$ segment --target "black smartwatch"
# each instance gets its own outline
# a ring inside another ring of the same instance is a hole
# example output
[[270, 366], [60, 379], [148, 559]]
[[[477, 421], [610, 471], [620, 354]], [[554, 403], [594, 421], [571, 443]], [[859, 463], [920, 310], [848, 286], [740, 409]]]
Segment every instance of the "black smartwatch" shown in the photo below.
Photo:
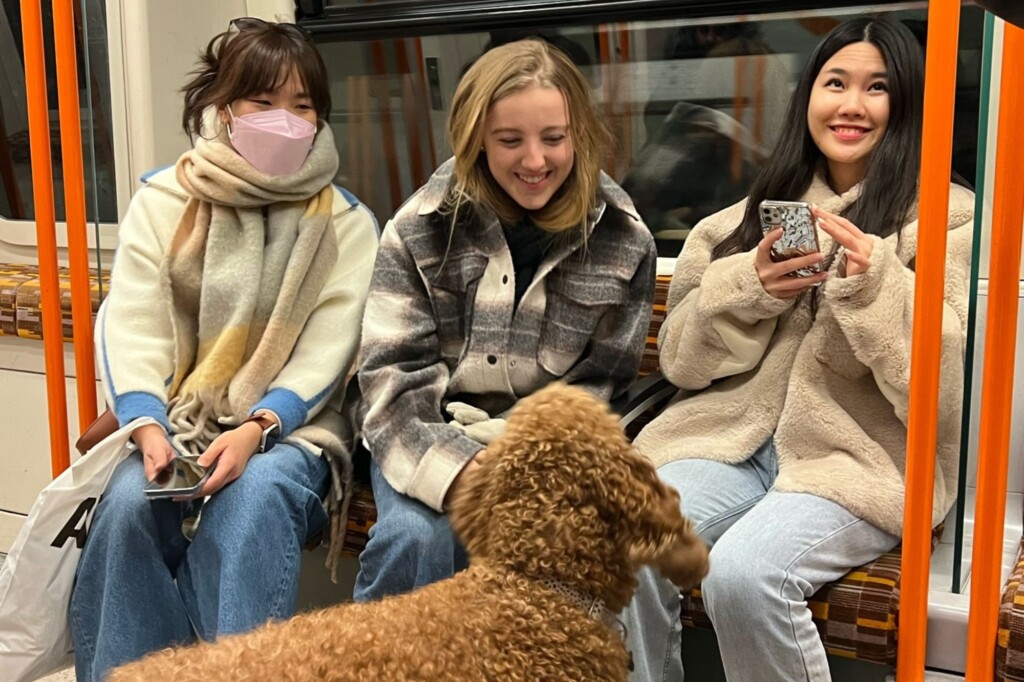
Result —
[[260, 412], [249, 417], [242, 423], [254, 422], [258, 424], [262, 430], [261, 438], [259, 444], [258, 452], [263, 453], [270, 449], [276, 444], [280, 430], [277, 421], [271, 416], [264, 412]]

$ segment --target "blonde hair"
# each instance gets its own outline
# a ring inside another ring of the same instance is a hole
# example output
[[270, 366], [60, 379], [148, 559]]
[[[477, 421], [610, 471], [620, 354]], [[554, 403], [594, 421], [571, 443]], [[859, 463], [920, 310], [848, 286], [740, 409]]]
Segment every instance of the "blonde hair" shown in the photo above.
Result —
[[600, 177], [600, 165], [603, 151], [610, 138], [606, 129], [596, 115], [585, 78], [563, 52], [545, 42], [535, 39], [525, 39], [494, 48], [483, 55], [468, 69], [456, 89], [448, 122], [448, 133], [455, 158], [455, 184], [446, 201], [446, 211], [453, 213], [452, 226], [458, 218], [458, 208], [463, 201], [488, 206], [505, 222], [515, 223], [526, 213], [501, 187], [491, 174], [482, 152], [485, 130], [484, 124], [489, 108], [494, 102], [534, 85], [558, 89], [565, 98], [569, 121], [568, 137], [574, 151], [574, 164], [566, 180], [543, 208], [529, 213], [534, 224], [548, 231], [557, 232], [584, 225], [590, 210], [595, 204]]

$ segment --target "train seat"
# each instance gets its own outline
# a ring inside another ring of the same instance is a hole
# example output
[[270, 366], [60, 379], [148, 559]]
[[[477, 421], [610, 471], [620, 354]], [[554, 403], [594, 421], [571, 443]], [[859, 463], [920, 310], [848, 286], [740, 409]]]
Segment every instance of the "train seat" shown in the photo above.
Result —
[[[0, 336], [15, 336], [31, 339], [42, 339], [40, 282], [38, 267], [33, 264], [0, 263]], [[73, 341], [71, 310], [70, 272], [67, 268], [59, 268], [59, 281], [63, 337], [65, 341]], [[101, 290], [109, 289], [109, 271], [105, 270], [98, 274], [95, 270], [90, 270], [90, 287], [93, 316], [98, 310], [101, 299]]]
[[[827, 651], [832, 655], [888, 665], [895, 664], [900, 584], [900, 551], [898, 547], [874, 561], [855, 569], [838, 581], [824, 587], [811, 598], [810, 605], [814, 619]], [[35, 265], [0, 264], [0, 334], [41, 339], [39, 283], [38, 271]], [[347, 556], [356, 558], [365, 546], [369, 530], [376, 522], [376, 511], [368, 484], [361, 483], [356, 486], [350, 507], [343, 547]], [[1020, 556], [1006, 593], [1000, 618], [1000, 653], [1007, 651], [1005, 644], [1020, 639], [1024, 644], [1024, 556]], [[640, 375], [651, 375], [657, 371], [657, 335], [665, 316], [670, 276], [662, 275], [657, 278], [656, 296]], [[712, 628], [703, 605], [700, 588], [682, 595], [684, 627]], [[72, 340], [69, 271], [61, 269], [60, 278], [64, 340]], [[91, 275], [94, 315], [98, 308], [100, 288], [108, 286], [109, 273], [104, 272], [98, 277], [94, 271]], [[1024, 681], [1024, 656], [1017, 662], [1011, 649], [1005, 657], [1007, 670], [1018, 670], [1020, 675], [1006, 679]], [[652, 410], [647, 410], [627, 424], [627, 432], [634, 434], [652, 417]], [[933, 537], [937, 540], [941, 529]]]
[[[822, 588], [809, 601], [813, 617], [828, 653], [835, 656], [895, 666], [900, 588], [900, 546], [873, 561], [851, 571], [841, 579]], [[363, 485], [359, 485], [353, 499], [343, 548], [349, 556], [356, 556], [365, 545], [368, 531], [376, 519], [371, 492]], [[657, 279], [656, 293], [640, 376], [648, 376], [657, 372], [657, 336], [666, 313], [666, 304], [671, 275], [660, 275]], [[699, 587], [682, 595], [682, 622], [686, 627], [713, 628], [706, 614]], [[626, 424], [627, 433], [634, 434], [654, 415], [648, 410]], [[1024, 640], [1024, 586], [1021, 593], [1019, 636]], [[937, 543], [942, 531], [941, 525], [933, 534], [933, 547]], [[1019, 569], [1024, 571], [1024, 557]]]
[[995, 659], [995, 679], [999, 682], [1024, 682], [1024, 536], [1019, 541], [1016, 559], [1003, 589], [999, 611]]

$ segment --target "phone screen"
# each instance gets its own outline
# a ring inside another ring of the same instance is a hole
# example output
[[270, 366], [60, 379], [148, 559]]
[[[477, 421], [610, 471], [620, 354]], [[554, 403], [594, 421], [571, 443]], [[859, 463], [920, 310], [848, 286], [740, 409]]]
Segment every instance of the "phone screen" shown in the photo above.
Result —
[[196, 456], [182, 456], [178, 455], [163, 470], [159, 472], [155, 479], [147, 483], [144, 488], [144, 494], [151, 499], [159, 499], [177, 497], [186, 497], [194, 495], [200, 490], [212, 471], [214, 467], [207, 468], [200, 466], [196, 461]]

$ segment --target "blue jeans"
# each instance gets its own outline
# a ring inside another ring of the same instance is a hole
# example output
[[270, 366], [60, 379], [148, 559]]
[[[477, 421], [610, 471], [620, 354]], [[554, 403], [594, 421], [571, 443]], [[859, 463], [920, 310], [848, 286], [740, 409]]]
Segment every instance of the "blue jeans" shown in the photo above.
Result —
[[[839, 505], [812, 494], [776, 492], [772, 487], [779, 470], [773, 442], [769, 440], [745, 462], [734, 465], [698, 459], [677, 460], [658, 469], [661, 478], [680, 492], [682, 512], [693, 522], [695, 531], [711, 546], [709, 574], [702, 584], [703, 602], [715, 627], [727, 680], [738, 682], [822, 682], [831, 679], [825, 652], [806, 600], [826, 583], [836, 580], [853, 568], [876, 558], [897, 545], [900, 539], [854, 516]], [[635, 665], [630, 682], [682, 681], [680, 591], [649, 567], [640, 571], [637, 592], [624, 614]]]
[[404, 593], [446, 578], [467, 567], [468, 558], [464, 549], [454, 534], [445, 515], [437, 512], [415, 499], [398, 492], [387, 482], [376, 463], [371, 462], [371, 482], [378, 515], [377, 523], [370, 529], [367, 545], [360, 555], [360, 569], [354, 586], [353, 597], [356, 602], [370, 601], [392, 595]]
[[329, 486], [329, 466], [323, 459], [289, 444], [278, 444], [269, 453], [253, 455], [241, 477], [220, 490], [202, 507], [201, 520], [191, 544], [182, 534], [181, 521], [192, 513], [193, 504], [165, 500], [151, 501], [142, 494], [146, 482], [141, 454], [135, 453], [118, 465], [96, 511], [79, 564], [70, 607], [70, 616], [78, 682], [102, 680], [110, 669], [164, 647], [248, 630], [270, 619], [286, 618], [294, 613], [301, 553], [305, 540], [325, 525], [326, 515], [321, 501]]

